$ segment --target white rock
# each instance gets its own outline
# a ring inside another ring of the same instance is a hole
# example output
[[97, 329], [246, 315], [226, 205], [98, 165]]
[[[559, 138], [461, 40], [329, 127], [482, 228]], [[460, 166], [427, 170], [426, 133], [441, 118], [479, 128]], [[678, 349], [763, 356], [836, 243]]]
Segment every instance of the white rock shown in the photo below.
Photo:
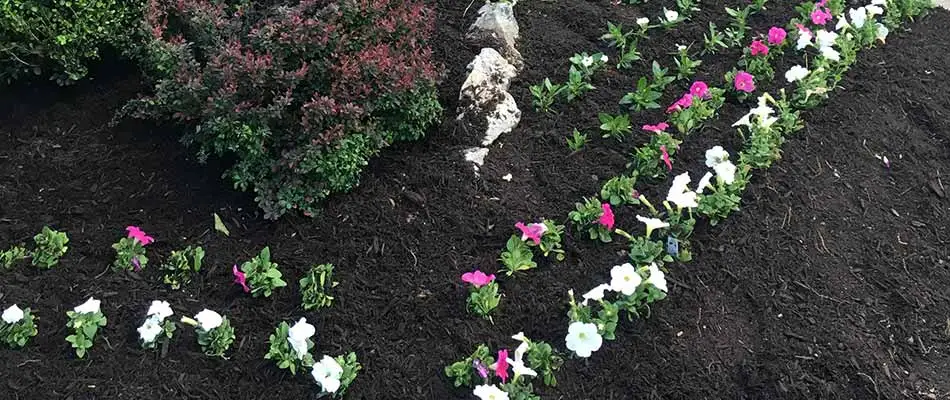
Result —
[[484, 159], [487, 155], [490, 149], [481, 147], [477, 147], [475, 148], [471, 148], [464, 151], [464, 155], [466, 160], [475, 164], [476, 172], [479, 166], [483, 165]]
[[514, 14], [513, 8], [516, 2], [487, 2], [478, 11], [479, 16], [470, 28], [466, 36], [470, 40], [481, 46], [493, 47], [505, 54], [511, 63], [520, 69], [523, 64], [521, 55], [517, 50], [515, 45], [519, 35], [519, 26]]

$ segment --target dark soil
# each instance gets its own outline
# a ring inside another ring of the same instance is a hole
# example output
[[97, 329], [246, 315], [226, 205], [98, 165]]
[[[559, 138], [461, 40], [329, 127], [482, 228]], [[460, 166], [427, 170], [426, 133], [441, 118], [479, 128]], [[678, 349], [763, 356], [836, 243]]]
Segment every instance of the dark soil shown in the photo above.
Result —
[[[568, 261], [542, 267], [502, 284], [506, 296], [493, 325], [467, 314], [459, 275], [475, 266], [491, 270], [515, 221], [549, 217], [563, 220], [575, 201], [598, 192], [603, 180], [620, 172], [634, 143], [598, 139], [572, 156], [563, 141], [574, 127], [596, 134], [595, 111], [617, 112], [616, 102], [638, 75], [609, 73], [597, 77], [596, 92], [550, 116], [531, 111], [527, 87], [547, 77], [562, 81], [573, 52], [606, 50], [598, 39], [609, 20], [631, 26], [639, 8], [601, 1], [527, 2], [517, 5], [526, 67], [512, 89], [525, 114], [519, 129], [500, 138], [478, 178], [458, 154], [479, 136], [470, 126], [457, 125], [452, 115], [424, 141], [393, 147], [371, 164], [357, 190], [329, 200], [324, 216], [264, 221], [248, 195], [236, 192], [220, 179], [222, 164], [200, 164], [176, 140], [182, 128], [129, 121], [110, 128], [113, 111], [144, 89], [137, 75], [120, 65], [105, 65], [95, 81], [68, 88], [39, 85], [4, 90], [0, 104], [0, 247], [26, 241], [45, 224], [69, 232], [71, 250], [51, 272], [25, 268], [0, 274], [0, 305], [29, 305], [39, 318], [40, 334], [23, 350], [0, 349], [2, 399], [235, 399], [312, 398], [318, 389], [308, 375], [293, 377], [264, 359], [268, 337], [278, 323], [305, 316], [317, 326], [315, 353], [336, 355], [354, 350], [365, 367], [347, 397], [365, 399], [426, 399], [471, 398], [467, 391], [454, 389], [441, 373], [443, 366], [470, 353], [477, 343], [511, 347], [510, 335], [519, 331], [562, 348], [566, 328], [565, 295], [570, 287], [581, 292], [605, 280], [611, 266], [623, 261], [616, 248], [567, 237]], [[544, 398], [577, 399], [683, 398], [880, 399], [950, 398], [950, 177], [950, 42], [944, 37], [950, 13], [937, 11], [891, 36], [886, 46], [861, 53], [860, 60], [827, 105], [805, 114], [806, 130], [786, 143], [784, 157], [771, 171], [754, 177], [740, 212], [716, 227], [700, 226], [693, 238], [695, 263], [672, 268], [669, 299], [654, 306], [649, 319], [621, 323], [617, 338], [588, 360], [569, 360], [558, 374], [559, 387], [543, 392]], [[206, 307], [225, 313], [239, 336], [227, 360], [202, 356], [189, 329], [180, 329], [166, 355], [139, 349], [135, 331], [151, 299], [168, 299], [179, 314], [191, 315]], [[466, 64], [478, 50], [460, 40], [475, 14], [461, 15], [467, 3], [443, 1], [436, 50], [448, 69], [441, 95], [448, 111], [455, 107]], [[266, 245], [292, 284], [269, 299], [252, 299], [231, 283], [230, 265], [252, 257]], [[76, 360], [65, 340], [65, 312], [92, 295], [102, 299], [109, 323], [85, 360]], [[295, 282], [311, 264], [334, 262], [340, 283], [332, 309], [304, 313]], [[191, 244], [203, 245], [208, 254], [201, 278], [181, 291], [167, 290], [156, 267], [170, 251]], [[115, 252], [109, 246], [136, 224], [159, 240], [148, 249], [152, 263], [140, 275], [107, 272]], [[708, 20], [722, 20], [721, 3], [708, 1], [695, 21], [643, 45], [644, 59], [660, 57], [677, 43], [700, 42]], [[727, 106], [718, 122], [686, 143], [679, 159], [689, 168], [699, 168], [703, 149], [714, 143], [738, 143], [729, 127], [746, 106]], [[702, 76], [714, 83], [735, 63], [734, 53], [705, 58]], [[791, 7], [777, 7], [751, 21], [758, 31], [778, 21]], [[211, 213], [220, 214], [233, 233], [228, 239], [213, 232]], [[633, 227], [633, 209], [617, 211], [622, 225]], [[660, 114], [635, 117], [635, 125], [657, 122]], [[874, 154], [887, 155], [894, 165], [887, 170]]]

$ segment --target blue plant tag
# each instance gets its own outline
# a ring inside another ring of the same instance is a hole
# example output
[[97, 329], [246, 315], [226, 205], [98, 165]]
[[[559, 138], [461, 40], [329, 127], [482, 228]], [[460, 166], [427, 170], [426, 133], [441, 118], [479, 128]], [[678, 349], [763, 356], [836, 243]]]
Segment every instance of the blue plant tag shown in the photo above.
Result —
[[676, 238], [672, 236], [667, 236], [667, 253], [674, 257], [677, 257], [679, 253], [679, 243]]

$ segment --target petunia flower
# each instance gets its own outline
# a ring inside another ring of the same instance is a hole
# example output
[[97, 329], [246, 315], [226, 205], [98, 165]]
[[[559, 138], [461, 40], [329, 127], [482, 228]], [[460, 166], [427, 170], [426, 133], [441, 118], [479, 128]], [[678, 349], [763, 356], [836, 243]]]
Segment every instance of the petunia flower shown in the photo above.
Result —
[[785, 40], [787, 36], [787, 32], [783, 28], [779, 27], [771, 27], [768, 32], [768, 40], [769, 44], [774, 45], [781, 45]]
[[823, 29], [815, 32], [816, 44], [820, 47], [830, 47], [835, 45], [835, 43], [839, 36], [837, 33], [829, 31]]
[[650, 274], [646, 281], [646, 283], [650, 284], [660, 290], [664, 292], [668, 291], [666, 278], [664, 273], [659, 269], [655, 262], [648, 267]]
[[527, 341], [523, 341], [515, 351], [515, 355], [514, 359], [508, 358], [506, 360], [509, 365], [511, 365], [515, 380], [516, 379], [521, 376], [526, 376], [537, 377], [537, 372], [525, 365], [524, 356], [530, 347], [530, 345]]
[[324, 392], [330, 393], [334, 393], [340, 388], [343, 369], [335, 359], [327, 355], [325, 355], [318, 363], [314, 364], [311, 374], [320, 386]]
[[502, 349], [498, 351], [498, 360], [496, 363], [494, 369], [496, 377], [497, 375], [501, 379], [502, 383], [506, 383], [508, 376], [508, 349]]
[[488, 379], [488, 370], [482, 362], [478, 359], [473, 359], [472, 363], [473, 367], [479, 375], [481, 377], [484, 379]]
[[146, 315], [150, 316], [154, 315], [159, 317], [162, 320], [174, 314], [173, 310], [171, 308], [169, 303], [166, 301], [153, 300], [148, 310]]
[[302, 318], [288, 329], [288, 341], [295, 352], [298, 359], [303, 359], [308, 354], [309, 346], [307, 342], [315, 333], [315, 327], [307, 322], [306, 318]]
[[24, 318], [24, 314], [23, 310], [19, 308], [16, 304], [14, 304], [3, 311], [1, 318], [4, 323], [10, 324], [14, 324], [20, 321]]
[[602, 213], [597, 222], [608, 230], [612, 230], [614, 226], [615, 221], [613, 212], [609, 203], [602, 203]]
[[589, 300], [599, 301], [603, 299], [606, 291], [611, 290], [611, 286], [608, 284], [601, 284], [581, 296], [585, 299], [580, 303], [584, 306], [586, 306]]
[[719, 164], [712, 168], [715, 170], [718, 179], [722, 182], [728, 185], [733, 183], [735, 179], [736, 167], [731, 161], [726, 160], [726, 161]]
[[693, 97], [691, 93], [686, 93], [679, 99], [669, 107], [667, 108], [666, 112], [670, 113], [688, 108], [692, 105], [693, 101]]
[[679, 13], [676, 11], [672, 10], [668, 10], [665, 8], [663, 9], [664, 17], [665, 18], [667, 23], [671, 23], [676, 22], [679, 18]]
[[709, 149], [705, 153], [705, 165], [711, 168], [729, 159], [729, 153], [721, 146], [717, 145]]
[[748, 93], [755, 91], [754, 77], [747, 72], [743, 71], [739, 71], [736, 75], [734, 85], [736, 90]]
[[522, 241], [530, 239], [537, 245], [540, 245], [542, 236], [547, 230], [547, 226], [542, 223], [533, 223], [526, 225], [522, 222], [518, 221], [514, 226], [522, 232]]
[[495, 385], [479, 385], [474, 388], [473, 395], [477, 397], [481, 400], [509, 400], [509, 396], [508, 393], [499, 388]]
[[651, 132], [656, 133], [658, 134], [663, 132], [670, 127], [669, 126], [666, 122], [660, 122], [660, 123], [653, 125], [643, 125], [642, 130]]
[[705, 188], [710, 186], [710, 182], [713, 176], [713, 174], [709, 172], [707, 172], [700, 180], [697, 186], [696, 190], [698, 194], [702, 194], [705, 189]]
[[875, 25], [877, 26], [876, 39], [877, 39], [883, 43], [884, 43], [889, 33], [889, 29], [884, 24], [878, 23]]
[[809, 73], [808, 69], [799, 65], [795, 65], [788, 70], [785, 74], [786, 80], [790, 83], [798, 81], [804, 79]]
[[645, 17], [641, 17], [636, 20], [636, 24], [640, 26], [641, 27], [647, 27], [650, 21], [649, 18]]
[[581, 62], [584, 67], [590, 67], [592, 66], [594, 62], [593, 57], [589, 56], [587, 56], [583, 58]]
[[471, 284], [477, 288], [488, 284], [494, 280], [495, 276], [494, 274], [488, 275], [479, 270], [474, 270], [476, 271], [464, 273], [461, 278], [463, 282]]
[[143, 343], [149, 344], [155, 341], [159, 334], [161, 334], [164, 330], [161, 324], [162, 321], [155, 314], [146, 319], [142, 326], [138, 327], [137, 330]]
[[840, 53], [832, 47], [821, 47], [820, 50], [821, 55], [826, 59], [833, 61], [840, 61]]
[[819, 7], [812, 12], [810, 16], [813, 23], [817, 25], [824, 25], [833, 17], [827, 8]]
[[678, 208], [693, 208], [698, 207], [697, 194], [689, 189], [687, 185], [690, 181], [690, 179], [687, 172], [675, 177], [667, 196], [666, 200], [677, 205]]
[[234, 264], [232, 269], [232, 273], [235, 278], [233, 282], [238, 285], [242, 286], [245, 293], [250, 292], [250, 288], [246, 285], [246, 274], [238, 269], [238, 265]]
[[765, 55], [769, 54], [769, 47], [760, 40], [754, 40], [750, 45], [750, 52], [752, 56]]
[[701, 98], [705, 98], [709, 97], [708, 86], [704, 81], [696, 81], [691, 85], [689, 93], [694, 96]]
[[867, 21], [868, 14], [866, 7], [860, 7], [858, 8], [853, 8], [848, 11], [851, 20], [851, 24], [856, 28], [859, 29], [863, 27]]
[[800, 24], [796, 24], [799, 31], [799, 35], [797, 41], [796, 49], [801, 50], [810, 45], [813, 38], [811, 31], [807, 28]]
[[100, 312], [101, 301], [90, 297], [86, 302], [78, 306], [74, 307], [74, 312], [78, 314], [94, 314]]
[[633, 295], [642, 281], [634, 266], [628, 263], [621, 265], [615, 266], [610, 270], [611, 278], [610, 287], [612, 291], [616, 291], [628, 296]]
[[659, 219], [655, 218], [650, 218], [644, 217], [637, 215], [636, 217], [639, 221], [644, 223], [646, 226], [646, 233], [645, 237], [649, 239], [651, 234], [653, 230], [658, 229], [665, 228], [670, 226], [670, 224]]
[[661, 153], [661, 158], [662, 160], [666, 165], [669, 171], [672, 171], [672, 163], [669, 154], [665, 145], [661, 145], [660, 147]]
[[566, 340], [566, 346], [569, 350], [573, 351], [580, 357], [590, 357], [593, 352], [599, 350], [602, 345], [603, 339], [598, 330], [596, 325], [592, 323], [586, 323], [577, 321], [570, 324]]
[[205, 331], [209, 331], [218, 328], [223, 322], [223, 317], [215, 311], [205, 309], [195, 315], [194, 319], [198, 322], [200, 328]]
[[137, 241], [144, 246], [154, 242], [154, 238], [148, 235], [138, 227], [134, 226], [128, 226], [126, 229], [129, 237]]

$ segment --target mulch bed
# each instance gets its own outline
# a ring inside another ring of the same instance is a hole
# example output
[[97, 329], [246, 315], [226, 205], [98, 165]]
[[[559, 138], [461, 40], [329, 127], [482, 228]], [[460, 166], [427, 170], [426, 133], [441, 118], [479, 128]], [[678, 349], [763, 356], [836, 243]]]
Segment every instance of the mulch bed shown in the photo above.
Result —
[[[610, 266], [622, 262], [621, 245], [602, 246], [576, 234], [567, 236], [568, 261], [542, 266], [502, 285], [506, 296], [493, 324], [467, 314], [459, 275], [475, 266], [492, 270], [515, 221], [547, 217], [563, 220], [575, 201], [598, 192], [602, 181], [622, 170], [635, 141], [596, 140], [573, 156], [563, 140], [574, 127], [596, 134], [596, 111], [615, 112], [617, 100], [635, 81], [634, 74], [604, 73], [593, 82], [599, 90], [549, 116], [531, 111], [527, 87], [547, 77], [563, 81], [572, 53], [605, 49], [599, 38], [609, 21], [632, 23], [642, 9], [655, 16], [661, 5], [616, 6], [607, 1], [525, 2], [517, 6], [526, 66], [512, 90], [525, 115], [517, 131], [500, 138], [478, 178], [458, 152], [474, 144], [480, 133], [452, 118], [465, 67], [477, 51], [460, 40], [476, 8], [462, 15], [467, 3], [440, 1], [436, 51], [448, 71], [441, 94], [448, 113], [443, 124], [421, 142], [395, 146], [370, 164], [358, 189], [329, 199], [324, 215], [311, 219], [293, 215], [276, 222], [264, 221], [249, 195], [233, 191], [221, 178], [223, 160], [201, 165], [177, 140], [182, 128], [129, 121], [110, 127], [114, 111], [145, 88], [130, 67], [106, 62], [95, 75], [97, 80], [66, 88], [37, 84], [5, 90], [0, 100], [0, 176], [0, 247], [26, 241], [45, 224], [69, 232], [70, 252], [51, 272], [27, 268], [0, 274], [0, 304], [26, 304], [38, 314], [40, 334], [23, 351], [0, 349], [0, 382], [6, 398], [129, 399], [181, 398], [222, 399], [312, 398], [318, 389], [308, 375], [292, 377], [265, 359], [267, 338], [279, 322], [306, 316], [317, 328], [315, 353], [356, 352], [365, 367], [347, 395], [354, 399], [426, 399], [471, 398], [469, 391], [454, 389], [442, 374], [443, 366], [470, 353], [478, 342], [507, 347], [516, 331], [564, 347], [566, 290], [583, 291], [605, 280]], [[588, 360], [569, 360], [558, 374], [559, 386], [542, 391], [543, 398], [582, 399], [678, 398], [849, 399], [942, 398], [950, 393], [950, 198], [950, 42], [945, 38], [950, 12], [938, 11], [890, 37], [886, 46], [866, 51], [827, 104], [804, 115], [806, 129], [786, 143], [783, 161], [752, 180], [741, 211], [717, 227], [699, 226], [693, 240], [695, 263], [672, 267], [669, 298], [653, 307], [649, 319], [621, 323], [617, 338]], [[135, 331], [152, 299], [168, 299], [179, 314], [192, 315], [206, 306], [229, 316], [239, 336], [227, 361], [201, 355], [190, 329], [180, 329], [166, 355], [140, 349]], [[266, 245], [292, 284], [269, 299], [252, 299], [231, 283], [230, 265], [249, 259]], [[66, 341], [65, 312], [94, 294], [110, 321], [86, 359], [77, 361]], [[115, 254], [109, 245], [123, 235], [125, 225], [139, 225], [158, 240], [149, 249], [152, 265], [140, 274], [106, 272]], [[201, 278], [180, 292], [167, 290], [156, 267], [172, 249], [201, 244], [208, 254]], [[300, 308], [296, 280], [314, 263], [336, 264], [336, 301], [331, 309], [306, 313]], [[644, 44], [644, 59], [669, 60], [674, 44], [700, 41], [708, 21], [723, 21], [722, 2], [708, 1], [694, 21]], [[717, 123], [690, 138], [677, 158], [698, 172], [704, 149], [715, 143], [739, 144], [729, 125], [745, 112], [745, 106], [727, 105]], [[705, 58], [700, 77], [716, 83], [735, 62], [735, 53]], [[788, 18], [790, 6], [777, 6], [750, 21], [758, 31]], [[233, 233], [228, 239], [213, 232], [211, 213], [220, 214]], [[619, 225], [634, 225], [632, 209], [619, 211]], [[636, 116], [635, 124], [657, 122], [660, 114]], [[887, 155], [894, 165], [888, 171], [873, 154]]]

